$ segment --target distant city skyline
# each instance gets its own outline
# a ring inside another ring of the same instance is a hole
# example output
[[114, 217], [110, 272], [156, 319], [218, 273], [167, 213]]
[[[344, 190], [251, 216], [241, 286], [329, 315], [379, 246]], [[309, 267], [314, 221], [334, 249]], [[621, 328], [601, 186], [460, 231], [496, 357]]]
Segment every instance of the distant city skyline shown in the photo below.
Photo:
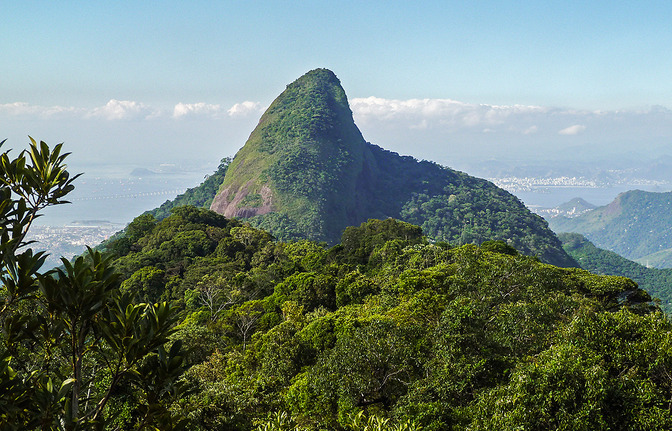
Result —
[[266, 106], [291, 82], [312, 68], [326, 67], [336, 72], [348, 94], [356, 121], [367, 140], [397, 152], [458, 166], [470, 157], [523, 158], [562, 156], [595, 156], [607, 152], [672, 154], [672, 79], [672, 57], [667, 54], [672, 42], [672, 3], [660, 0], [626, 3], [563, 1], [519, 3], [499, 1], [473, 2], [300, 2], [252, 1], [45, 2], [2, 2], [0, 52], [3, 71], [0, 83], [0, 139], [9, 138], [9, 147], [23, 148], [27, 135], [53, 143], [64, 141], [74, 163], [153, 163], [195, 159], [217, 160], [234, 154], [243, 144]]

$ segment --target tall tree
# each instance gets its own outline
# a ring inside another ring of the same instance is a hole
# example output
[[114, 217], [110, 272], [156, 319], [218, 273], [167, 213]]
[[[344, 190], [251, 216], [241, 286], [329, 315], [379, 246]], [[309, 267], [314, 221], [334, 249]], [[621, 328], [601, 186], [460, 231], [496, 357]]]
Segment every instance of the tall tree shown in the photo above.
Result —
[[120, 292], [118, 278], [106, 257], [90, 249], [85, 257], [79, 257], [72, 262], [62, 259], [63, 268], [45, 272], [41, 271], [46, 255], [32, 250], [26, 236], [33, 222], [46, 207], [68, 203], [63, 198], [74, 189], [73, 181], [79, 176], [70, 177], [65, 160], [69, 153], [62, 153], [62, 143], [52, 148], [31, 138], [29, 148], [12, 158], [8, 149], [0, 157], [0, 430], [57, 430], [102, 429], [115, 419], [108, 413], [113, 394], [122, 388], [133, 392], [136, 401], [135, 412], [127, 424], [137, 429], [176, 429], [184, 423], [161, 405], [160, 400], [176, 392], [174, 384], [182, 369], [181, 345], [175, 342], [167, 351], [165, 345], [178, 316], [170, 303], [136, 304]]

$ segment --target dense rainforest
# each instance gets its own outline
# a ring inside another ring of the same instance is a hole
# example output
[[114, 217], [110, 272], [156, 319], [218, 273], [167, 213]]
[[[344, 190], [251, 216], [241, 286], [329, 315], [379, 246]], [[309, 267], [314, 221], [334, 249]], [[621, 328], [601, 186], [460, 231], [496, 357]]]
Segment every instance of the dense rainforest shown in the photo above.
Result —
[[308, 240], [282, 242], [250, 224], [193, 206], [177, 206], [162, 221], [147, 213], [131, 222], [124, 233], [103, 245], [107, 254], [92, 250], [57, 269], [42, 272], [43, 252], [34, 252], [24, 238], [41, 209], [62, 203], [74, 186], [64, 164], [65, 154], [33, 141], [29, 149], [12, 159], [7, 151], [0, 156], [2, 298], [0, 360], [0, 430], [136, 429], [141, 430], [471, 430], [568, 429], [593, 430], [672, 429], [672, 325], [644, 290], [627, 278], [592, 274], [579, 268], [559, 268], [521, 254], [503, 240], [457, 246], [428, 240], [421, 227], [393, 219], [373, 220], [345, 229], [338, 244], [330, 247]]
[[184, 308], [184, 318], [173, 337], [189, 350], [181, 380], [184, 395], [169, 408], [186, 415], [192, 429], [365, 429], [356, 422], [387, 423], [382, 429], [651, 429], [672, 427], [669, 405], [672, 387], [665, 374], [672, 364], [670, 324], [644, 291], [627, 278], [594, 275], [579, 269], [561, 269], [520, 254], [502, 241], [456, 247], [427, 241], [419, 227], [391, 219], [374, 220], [346, 229], [339, 244], [330, 248], [310, 241], [276, 242], [264, 231], [203, 209], [182, 206], [161, 222], [142, 215], [129, 226], [134, 243], [110, 243], [106, 246], [120, 255], [113, 264], [125, 280], [120, 287], [140, 301], [172, 300]]

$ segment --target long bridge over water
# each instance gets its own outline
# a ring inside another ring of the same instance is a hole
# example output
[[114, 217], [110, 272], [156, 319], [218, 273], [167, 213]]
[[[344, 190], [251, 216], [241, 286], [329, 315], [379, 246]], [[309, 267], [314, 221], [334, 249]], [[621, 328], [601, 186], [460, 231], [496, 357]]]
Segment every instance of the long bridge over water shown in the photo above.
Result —
[[176, 196], [183, 193], [187, 190], [183, 188], [181, 189], [159, 191], [145, 192], [125, 194], [120, 194], [93, 196], [75, 197], [69, 200], [72, 202], [98, 200], [129, 199], [156, 196]]

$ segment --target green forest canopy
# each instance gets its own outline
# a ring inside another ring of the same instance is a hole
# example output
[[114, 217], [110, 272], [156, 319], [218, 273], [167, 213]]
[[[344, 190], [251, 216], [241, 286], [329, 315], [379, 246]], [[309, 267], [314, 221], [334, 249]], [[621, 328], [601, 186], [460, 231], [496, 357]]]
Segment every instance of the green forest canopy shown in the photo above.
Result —
[[145, 300], [168, 299], [179, 302], [187, 314], [175, 336], [192, 350], [183, 380], [190, 394], [171, 407], [187, 414], [193, 429], [361, 429], [352, 423], [383, 421], [400, 429], [629, 429], [672, 426], [668, 403], [672, 388], [664, 373], [672, 364], [668, 321], [647, 294], [626, 278], [594, 275], [579, 269], [562, 269], [522, 255], [500, 240], [451, 248], [447, 243], [429, 243], [418, 227], [391, 219], [375, 220], [345, 230], [341, 243], [329, 249], [310, 241], [278, 242], [262, 231], [199, 208], [176, 208], [172, 216], [152, 225], [143, 222], [145, 232], [114, 263], [126, 280], [121, 287]]
[[558, 235], [562, 242], [564, 249], [580, 264], [582, 268], [596, 274], [615, 275], [627, 277], [638, 283], [639, 287], [643, 289], [659, 300], [661, 308], [669, 315], [672, 311], [672, 269], [649, 268], [636, 262], [627, 259], [611, 251], [601, 249], [595, 246], [582, 235], [574, 233]]
[[[672, 429], [672, 324], [642, 289], [625, 277], [595, 275], [581, 269], [556, 267], [519, 253], [504, 241], [486, 241], [480, 246], [429, 242], [419, 227], [392, 219], [374, 220], [346, 229], [339, 244], [329, 248], [308, 240], [277, 242], [265, 231], [198, 207], [174, 207], [170, 216], [160, 221], [147, 214], [133, 220], [125, 235], [105, 244], [116, 257], [111, 261], [93, 251], [55, 272], [39, 273], [41, 255], [19, 245], [30, 225], [23, 199], [14, 197], [12, 190], [34, 190], [43, 205], [58, 204], [70, 189], [69, 177], [45, 143], [37, 164], [1, 159], [4, 198], [3, 256], [0, 429], [381, 430]], [[34, 189], [26, 180], [48, 186]]]

